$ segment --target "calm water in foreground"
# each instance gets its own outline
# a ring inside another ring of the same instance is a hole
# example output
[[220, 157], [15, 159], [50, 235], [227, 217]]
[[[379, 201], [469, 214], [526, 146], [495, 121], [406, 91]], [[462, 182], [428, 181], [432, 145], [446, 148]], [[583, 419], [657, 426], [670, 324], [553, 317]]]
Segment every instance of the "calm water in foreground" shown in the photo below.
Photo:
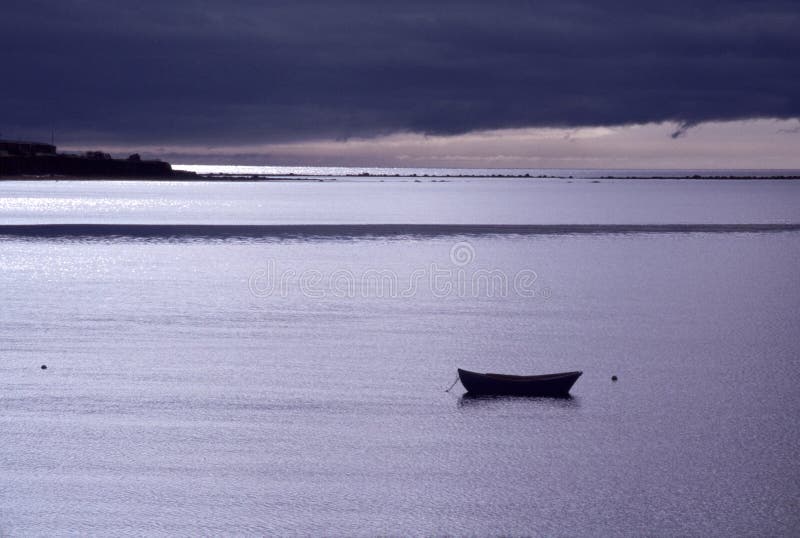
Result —
[[[96, 182], [0, 182], [0, 536], [109, 535], [531, 535], [554, 536], [730, 535], [791, 536], [800, 533], [800, 428], [800, 278], [800, 231], [612, 234], [607, 224], [800, 224], [800, 181], [659, 181], [473, 180], [442, 183], [374, 182], [208, 184]], [[215, 233], [140, 236], [127, 224], [598, 224], [591, 233], [460, 234], [450, 229], [419, 235], [269, 233], [237, 238]], [[469, 399], [459, 385], [445, 394], [458, 366], [474, 370], [528, 373], [583, 369], [571, 399]], [[119, 226], [100, 235], [21, 236], [4, 225], [100, 222]]]

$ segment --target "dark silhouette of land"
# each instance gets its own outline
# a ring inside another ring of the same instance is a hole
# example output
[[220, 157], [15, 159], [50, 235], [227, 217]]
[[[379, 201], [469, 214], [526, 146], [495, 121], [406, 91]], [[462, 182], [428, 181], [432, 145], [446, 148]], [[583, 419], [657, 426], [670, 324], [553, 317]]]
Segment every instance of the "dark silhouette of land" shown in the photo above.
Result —
[[78, 153], [57, 153], [55, 145], [36, 142], [10, 141], [0, 140], [0, 177], [52, 179], [60, 177], [89, 179], [99, 178], [166, 179], [193, 179], [198, 176], [191, 172], [173, 170], [169, 163], [158, 160], [144, 160], [136, 153], [124, 159], [113, 158], [107, 153], [99, 151], [89, 151]]

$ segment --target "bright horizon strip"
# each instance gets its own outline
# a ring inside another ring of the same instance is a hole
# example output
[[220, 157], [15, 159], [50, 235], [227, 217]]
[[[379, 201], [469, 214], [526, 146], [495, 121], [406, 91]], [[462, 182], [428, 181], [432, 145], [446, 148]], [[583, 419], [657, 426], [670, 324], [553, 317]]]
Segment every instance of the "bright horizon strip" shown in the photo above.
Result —
[[694, 126], [677, 138], [672, 136], [681, 126], [675, 123], [665, 123], [608, 127], [503, 129], [449, 136], [400, 133], [380, 137], [218, 146], [210, 144], [104, 145], [93, 143], [63, 146], [64, 150], [100, 149], [122, 155], [136, 152], [170, 161], [174, 164], [213, 164], [393, 167], [494, 168], [622, 168], [800, 169], [800, 120], [757, 119], [731, 122], [711, 122]]

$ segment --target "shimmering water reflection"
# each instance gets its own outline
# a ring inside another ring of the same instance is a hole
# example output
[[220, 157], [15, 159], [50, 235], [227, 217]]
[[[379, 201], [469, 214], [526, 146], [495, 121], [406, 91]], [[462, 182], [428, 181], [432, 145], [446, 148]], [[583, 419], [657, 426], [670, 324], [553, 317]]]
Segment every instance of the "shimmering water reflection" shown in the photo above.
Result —
[[[0, 436], [0, 533], [10, 535], [463, 535], [630, 536], [653, 535], [794, 535], [799, 528], [800, 466], [797, 461], [800, 366], [798, 261], [800, 237], [796, 231], [770, 233], [699, 233], [325, 238], [185, 240], [6, 238], [0, 244]], [[296, 284], [280, 294], [254, 295], [248, 284], [253, 273], [270, 261], [297, 272], [389, 270], [404, 278], [432, 263], [453, 267], [452, 246], [467, 241], [475, 253], [466, 269], [533, 270], [550, 296], [437, 295], [422, 286], [414, 296], [307, 294]], [[569, 399], [469, 398], [459, 387], [445, 394], [458, 368], [516, 373], [584, 370]]]

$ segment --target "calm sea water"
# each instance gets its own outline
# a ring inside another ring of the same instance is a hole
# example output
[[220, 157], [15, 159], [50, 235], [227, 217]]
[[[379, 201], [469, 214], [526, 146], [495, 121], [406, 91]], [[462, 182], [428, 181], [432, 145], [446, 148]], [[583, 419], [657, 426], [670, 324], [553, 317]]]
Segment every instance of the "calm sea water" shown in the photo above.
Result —
[[[799, 233], [788, 226], [765, 232], [745, 227], [671, 234], [644, 226], [635, 233], [615, 233], [612, 224], [800, 224], [800, 183], [783, 181], [536, 181], [458, 180], [445, 183], [372, 181], [291, 183], [2, 182], [0, 190], [0, 536], [100, 535], [540, 535], [544, 536], [743, 535], [793, 536], [800, 532], [800, 428], [800, 336]], [[584, 370], [569, 399], [466, 399], [460, 384], [446, 394], [457, 368], [515, 373]], [[445, 224], [588, 224], [590, 233], [482, 233]], [[439, 224], [438, 232], [350, 234], [345, 224]], [[103, 230], [67, 229], [55, 235], [10, 225], [108, 223]], [[166, 226], [151, 234], [140, 231], [145, 224], [203, 224], [211, 227], [188, 233]], [[268, 225], [334, 225], [334, 233], [318, 234], [313, 227], [280, 234]], [[226, 234], [225, 225], [264, 224], [255, 234]]]

